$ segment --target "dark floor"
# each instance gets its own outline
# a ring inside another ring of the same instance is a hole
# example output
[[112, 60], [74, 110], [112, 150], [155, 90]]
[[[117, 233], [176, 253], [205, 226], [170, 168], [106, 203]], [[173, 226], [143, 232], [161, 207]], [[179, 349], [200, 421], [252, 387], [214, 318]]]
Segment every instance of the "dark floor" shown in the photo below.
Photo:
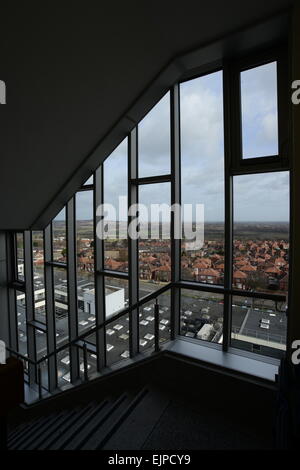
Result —
[[261, 427], [261, 423], [256, 428], [255, 423], [249, 423], [243, 414], [239, 414], [238, 410], [224, 410], [213, 409], [204, 405], [200, 408], [196, 405], [188, 405], [178, 399], [173, 399], [164, 412], [144, 444], [143, 449], [154, 450], [152, 449], [163, 450], [231, 450], [254, 449], [265, 450], [273, 448], [272, 429], [272, 423], [265, 429]]

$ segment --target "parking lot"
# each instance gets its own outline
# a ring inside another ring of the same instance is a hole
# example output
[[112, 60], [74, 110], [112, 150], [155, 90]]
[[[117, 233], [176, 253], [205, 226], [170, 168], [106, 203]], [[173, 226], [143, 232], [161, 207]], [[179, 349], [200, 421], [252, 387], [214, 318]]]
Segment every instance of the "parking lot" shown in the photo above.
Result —
[[[285, 341], [286, 327], [286, 314], [276, 311], [274, 302], [259, 300], [254, 301], [245, 297], [234, 297], [232, 308], [232, 331], [235, 335], [233, 341], [233, 345], [248, 350], [252, 344], [252, 338], [282, 345]], [[223, 305], [223, 295], [181, 289], [181, 334], [188, 338], [198, 338], [201, 328], [206, 324], [212, 325], [209, 336], [205, 340], [222, 343]], [[129, 357], [129, 314], [111, 323], [106, 330], [107, 366]], [[141, 352], [148, 349], [154, 348], [154, 301], [142, 306], [139, 312], [139, 346]], [[159, 327], [160, 341], [164, 342], [170, 340], [170, 291], [159, 296], [160, 316], [160, 323]], [[18, 301], [17, 306], [19, 338], [19, 351], [23, 354], [27, 355], [27, 346], [25, 308], [24, 301]], [[68, 340], [68, 314], [67, 309], [56, 316], [56, 345], [60, 346]], [[61, 383], [67, 383], [70, 379], [70, 363], [68, 351], [64, 351], [58, 355], [58, 376]], [[78, 308], [78, 326], [81, 334], [95, 325], [95, 315]], [[46, 339], [46, 334], [36, 329], [37, 358], [47, 354]], [[159, 288], [158, 284], [140, 282], [140, 298]], [[123, 287], [125, 302], [128, 298], [128, 288], [124, 281], [116, 279], [109, 280], [113, 286]], [[88, 358], [90, 374], [96, 371], [96, 355], [90, 352]], [[67, 288], [65, 280], [57, 276], [55, 280], [56, 288], [62, 291]], [[78, 293], [87, 286], [92, 287], [87, 277], [78, 281]], [[261, 351], [274, 355], [274, 350], [264, 346]], [[39, 311], [37, 320], [45, 322], [45, 316]], [[95, 344], [95, 333], [87, 338], [91, 344]], [[246, 341], [238, 340], [236, 335], [241, 335], [250, 339]], [[80, 369], [83, 374], [83, 359], [81, 351], [80, 358]], [[46, 367], [44, 365], [43, 380], [47, 381]]]

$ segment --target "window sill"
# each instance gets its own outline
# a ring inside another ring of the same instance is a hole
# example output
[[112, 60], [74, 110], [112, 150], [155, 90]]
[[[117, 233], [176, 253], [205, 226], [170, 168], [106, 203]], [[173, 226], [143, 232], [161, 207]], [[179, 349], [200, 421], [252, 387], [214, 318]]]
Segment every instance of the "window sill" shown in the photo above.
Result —
[[179, 337], [167, 345], [166, 351], [205, 363], [206, 365], [215, 366], [219, 368], [225, 369], [231, 374], [247, 376], [248, 378], [266, 381], [274, 385], [276, 381], [276, 374], [278, 374], [279, 360], [271, 358], [267, 358], [249, 353], [248, 355], [242, 350], [240, 355], [238, 350], [232, 350], [225, 352], [219, 347], [201, 342], [193, 342]]

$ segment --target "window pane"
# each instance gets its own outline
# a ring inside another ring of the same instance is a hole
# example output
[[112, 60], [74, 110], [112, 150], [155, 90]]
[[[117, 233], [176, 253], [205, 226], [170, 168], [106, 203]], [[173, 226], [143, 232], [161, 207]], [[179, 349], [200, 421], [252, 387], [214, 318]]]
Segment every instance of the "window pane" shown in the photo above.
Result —
[[62, 386], [62, 387], [67, 385], [70, 384], [71, 380], [70, 371], [70, 358], [69, 353], [67, 349], [65, 349], [57, 354], [57, 370], [58, 382], [58, 386]]
[[[94, 333], [85, 338], [86, 343], [88, 348], [87, 355], [87, 359], [89, 367], [88, 366], [88, 371], [89, 375], [91, 375], [95, 373], [97, 373], [97, 362], [96, 341], [96, 334]], [[83, 360], [83, 353], [84, 352], [80, 353]], [[83, 376], [83, 371], [81, 370], [82, 378]], [[100, 331], [102, 336], [102, 328]], [[91, 351], [94, 349], [94, 352]], [[81, 368], [82, 370], [82, 365]]]
[[[45, 389], [47, 392], [49, 389], [49, 381], [48, 364], [48, 360], [47, 359], [42, 362], [39, 366], [41, 370], [41, 384], [43, 389], [43, 393], [45, 393]], [[40, 339], [38, 338], [39, 334], [36, 329], [36, 342], [40, 343]], [[47, 352], [43, 353], [45, 354], [41, 354], [41, 356], [47, 354]], [[44, 332], [44, 337], [46, 337], [46, 335]], [[42, 341], [44, 340], [42, 336]]]
[[[91, 351], [87, 351], [86, 355], [87, 359], [87, 372], [89, 379], [91, 376], [91, 374], [97, 372], [96, 356], [95, 354], [90, 352]], [[82, 380], [85, 380], [85, 376], [84, 369], [85, 368], [84, 361], [84, 352], [83, 348], [79, 348], [79, 370], [80, 376]]]
[[[46, 333], [36, 328], [35, 331], [36, 351], [37, 356], [37, 360], [41, 359], [42, 357], [47, 355], [47, 337]], [[45, 365], [44, 361], [41, 365]]]
[[23, 233], [17, 233], [16, 236], [16, 245], [17, 265], [17, 277], [19, 281], [24, 281], [25, 277], [24, 276], [24, 242]]
[[223, 309], [224, 299], [223, 295], [212, 293], [197, 291], [182, 289], [181, 292], [181, 334], [189, 338], [193, 338], [216, 343], [222, 343], [223, 335]]
[[47, 322], [46, 321], [46, 313], [45, 296], [44, 273], [44, 260], [43, 231], [33, 231], [32, 234], [33, 263], [34, 289], [34, 299], [35, 315], [35, 319], [43, 323]]
[[93, 179], [94, 179], [93, 175], [91, 176], [85, 181], [84, 186], [87, 185], [93, 185]]
[[[128, 281], [126, 280], [105, 277], [105, 297], [106, 319], [108, 319], [123, 309], [128, 306]], [[85, 320], [84, 318], [85, 325], [80, 326], [83, 329], [88, 329], [94, 326], [96, 322], [95, 299], [94, 291], [87, 291], [84, 296]], [[88, 337], [87, 341], [96, 346], [96, 336], [94, 332]], [[121, 317], [121, 322], [126, 319]]]
[[[154, 312], [155, 300], [143, 305], [139, 310], [139, 343], [140, 353], [148, 349], [154, 349], [155, 341], [155, 321]], [[170, 291], [158, 296], [159, 312], [159, 343], [161, 344], [170, 340], [171, 327], [170, 323], [171, 319], [170, 311], [171, 299]]]
[[106, 337], [107, 365], [109, 366], [115, 363], [129, 358], [129, 322], [127, 321], [125, 315], [119, 319], [109, 324], [106, 328]]
[[[125, 315], [123, 317], [109, 324], [106, 328], [106, 336], [107, 362], [108, 366], [120, 361], [129, 357], [129, 317]], [[108, 319], [128, 305], [128, 281], [119, 279], [105, 277], [105, 294], [106, 318]], [[88, 339], [89, 343], [96, 344], [96, 337], [94, 332]], [[91, 361], [91, 368], [90, 372], [92, 372], [96, 366], [96, 357], [90, 356], [94, 361], [93, 365]]]
[[268, 355], [279, 358], [282, 357], [283, 353], [286, 349], [286, 339], [287, 323], [285, 303], [281, 303], [277, 304], [273, 301], [235, 296], [237, 297], [233, 297], [232, 314], [232, 323], [231, 346], [264, 355]]
[[146, 185], [139, 187], [139, 198], [140, 210], [140, 215], [139, 219], [140, 227], [139, 252], [139, 294], [140, 298], [145, 296], [158, 289], [171, 280], [171, 255], [170, 232], [170, 183], [162, 183], [164, 184]]
[[[86, 342], [92, 344], [90, 345], [96, 346], [96, 333], [92, 333], [92, 334], [86, 337], [85, 340]], [[96, 356], [95, 359], [96, 361]]]
[[[217, 72], [180, 84], [181, 128], [181, 171], [183, 218], [183, 233], [181, 267], [183, 279], [216, 284], [223, 284], [224, 268], [224, 143], [223, 120], [223, 95], [222, 72]], [[192, 236], [187, 236], [188, 224], [201, 235], [201, 221], [196, 220], [196, 204], [204, 204], [204, 246], [195, 246], [188, 241]], [[187, 205], [193, 209], [190, 214]]]
[[57, 346], [61, 346], [69, 337], [68, 330], [68, 302], [67, 279], [67, 274], [65, 269], [55, 268], [53, 269], [54, 285], [55, 313], [56, 325], [56, 342]]
[[18, 351], [25, 356], [27, 356], [27, 339], [26, 316], [26, 300], [25, 293], [16, 290], [15, 296], [16, 294], [16, 303], [17, 323], [18, 345]]
[[53, 245], [52, 243], [53, 251], [53, 260], [62, 262], [66, 262], [66, 212], [65, 207], [55, 218], [52, 223], [52, 227]]
[[86, 280], [83, 279], [78, 281], [78, 330], [79, 334], [80, 334], [95, 325], [95, 291], [94, 282], [89, 282], [88, 278]]
[[276, 172], [275, 173], [235, 176], [234, 181], [234, 256], [233, 286], [239, 289], [252, 290], [264, 292], [276, 291], [280, 293], [287, 293], [288, 287], [289, 255], [289, 172]]
[[128, 306], [129, 297], [128, 288], [128, 280], [117, 279], [105, 277], [105, 294], [106, 316], [107, 319]]
[[170, 173], [170, 95], [168, 92], [151, 111], [146, 116], [141, 122], [138, 127], [139, 153], [139, 177], [155, 176]]
[[251, 158], [278, 155], [278, 115], [277, 92], [277, 63], [273, 62], [241, 72], [241, 97], [242, 119], [242, 150], [243, 158]]
[[112, 205], [107, 217], [107, 223], [108, 234], [107, 238], [104, 242], [105, 258], [104, 263], [106, 269], [125, 272], [128, 271], [128, 253], [127, 230], [127, 198], [128, 188], [127, 177], [128, 173], [127, 152], [127, 139], [125, 139], [109, 157], [105, 161], [103, 165], [104, 169], [104, 203]]
[[93, 191], [83, 191], [76, 194], [76, 230], [77, 252], [77, 285], [78, 307], [78, 331], [81, 333], [91, 326], [91, 314], [95, 315], [95, 304], [94, 300], [95, 296], [94, 273], [94, 235], [93, 212]]

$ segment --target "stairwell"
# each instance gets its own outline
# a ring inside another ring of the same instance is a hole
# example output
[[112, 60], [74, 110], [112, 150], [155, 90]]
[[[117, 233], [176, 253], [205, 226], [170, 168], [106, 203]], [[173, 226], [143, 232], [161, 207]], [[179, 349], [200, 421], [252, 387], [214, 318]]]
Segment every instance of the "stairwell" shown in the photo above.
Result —
[[118, 373], [113, 377], [109, 376], [47, 400], [19, 411], [11, 420], [8, 441], [8, 450], [133, 450], [222, 449], [273, 449], [273, 421], [275, 406], [275, 388], [262, 384], [249, 382], [243, 378], [223, 375], [220, 371], [205, 370], [201, 365], [173, 357], [157, 356], [153, 359]]

